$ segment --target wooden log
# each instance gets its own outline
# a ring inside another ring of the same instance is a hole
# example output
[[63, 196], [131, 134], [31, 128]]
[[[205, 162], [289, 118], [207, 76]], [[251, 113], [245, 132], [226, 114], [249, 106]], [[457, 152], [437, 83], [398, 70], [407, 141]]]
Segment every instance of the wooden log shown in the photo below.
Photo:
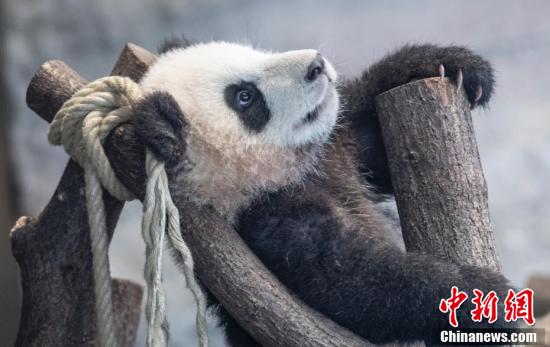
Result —
[[111, 75], [126, 76], [136, 81], [140, 80], [149, 67], [155, 60], [156, 56], [147, 50], [132, 43], [127, 43], [124, 48], [120, 56], [111, 73]]
[[[81, 250], [79, 242], [86, 244], [85, 235], [73, 232], [82, 226], [69, 229], [67, 234], [53, 234], [44, 226], [52, 227], [51, 218], [56, 219], [51, 210], [45, 210], [38, 220], [28, 217], [21, 217], [11, 231], [19, 246], [14, 248], [14, 255], [19, 263], [22, 277], [23, 304], [21, 321], [16, 346], [76, 346], [93, 344], [95, 340], [95, 320], [93, 295], [89, 293], [93, 288], [92, 275], [87, 275], [91, 268], [91, 251]], [[113, 304], [116, 326], [121, 338], [121, 346], [133, 346], [139, 323], [142, 294], [142, 290], [140, 286], [130, 281], [115, 279], [111, 282], [113, 286]], [[88, 223], [86, 219], [79, 219], [80, 215], [76, 215], [70, 222], [75, 224]], [[83, 255], [79, 262], [74, 261], [74, 255]], [[48, 204], [51, 209], [59, 208], [58, 204]], [[65, 200], [64, 204], [71, 204], [71, 200]], [[59, 185], [58, 191], [66, 187]], [[73, 161], [70, 165], [76, 165]]]
[[[195, 260], [198, 277], [244, 327], [265, 346], [369, 346], [370, 344], [313, 310], [296, 298], [280, 283], [243, 242], [236, 232], [228, 225], [223, 218], [211, 210], [200, 208], [191, 203], [179, 204], [183, 234], [191, 249]], [[105, 140], [105, 150], [120, 180], [139, 198], [143, 198], [145, 174], [144, 169], [144, 147], [137, 140], [132, 123], [118, 126]], [[74, 72], [66, 71], [52, 72], [47, 76], [74, 76]], [[41, 86], [29, 86], [39, 93]], [[61, 103], [56, 100], [51, 100], [53, 106]], [[68, 93], [63, 92], [55, 95], [62, 97]], [[56, 65], [65, 70], [66, 66]]]
[[437, 77], [417, 81], [400, 86], [380, 95], [375, 99], [388, 158], [404, 240], [407, 250], [432, 255], [455, 262], [487, 267], [500, 271], [500, 265], [496, 251], [495, 241], [489, 218], [487, 189], [479, 158], [468, 101], [464, 92], [457, 89], [449, 80]]
[[63, 104], [67, 100], [87, 83], [85, 79], [73, 70], [68, 67], [65, 63], [59, 60], [52, 60], [43, 64], [34, 75], [27, 90], [26, 97], [26, 102], [29, 108], [35, 112], [43, 119], [50, 123]]
[[[23, 293], [22, 312], [16, 346], [41, 346], [82, 345], [92, 343], [95, 338], [95, 318], [91, 250], [85, 200], [83, 170], [71, 159], [51, 200], [36, 220], [26, 217], [21, 218], [11, 232], [12, 251], [20, 267]], [[64, 102], [85, 85], [86, 81], [61, 61], [55, 60], [43, 64], [33, 78], [27, 91], [27, 102], [30, 108], [49, 122]], [[142, 288], [133, 282], [114, 280], [113, 295], [114, 314], [121, 338], [121, 346], [133, 346], [138, 326]], [[132, 55], [131, 46], [126, 46], [113, 70], [120, 75], [131, 75], [139, 79], [147, 69], [148, 63], [143, 62], [143, 53], [139, 51]], [[111, 236], [124, 204], [104, 192], [104, 201], [106, 205], [108, 230]]]

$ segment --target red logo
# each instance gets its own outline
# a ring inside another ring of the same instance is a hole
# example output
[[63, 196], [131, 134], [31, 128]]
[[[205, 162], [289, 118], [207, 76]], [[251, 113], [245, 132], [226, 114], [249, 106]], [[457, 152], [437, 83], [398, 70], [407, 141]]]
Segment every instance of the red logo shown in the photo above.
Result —
[[489, 319], [488, 323], [492, 323], [496, 321], [498, 316], [497, 305], [499, 299], [494, 291], [489, 292], [484, 298], [483, 292], [477, 289], [473, 290], [475, 296], [472, 301], [475, 307], [471, 312], [472, 321], [481, 322], [482, 318], [484, 317]]
[[524, 320], [527, 324], [531, 326], [535, 324], [535, 320], [533, 312], [533, 297], [534, 293], [532, 289], [527, 288], [516, 293], [513, 289], [509, 289], [508, 294], [505, 300], [505, 317], [506, 321], [516, 321], [520, 318]]
[[[505, 320], [509, 322], [523, 319], [527, 324], [531, 326], [535, 324], [535, 320], [533, 312], [533, 290], [527, 288], [517, 292], [509, 288], [508, 294], [504, 302]], [[474, 305], [474, 309], [470, 311], [472, 321], [481, 322], [483, 318], [488, 319], [488, 323], [492, 324], [498, 319], [498, 305], [499, 299], [495, 291], [491, 291], [486, 295], [478, 289], [473, 289], [474, 296], [471, 301]], [[451, 289], [451, 295], [449, 298], [440, 300], [439, 309], [442, 313], [448, 313], [450, 326], [458, 327], [457, 311], [464, 302], [468, 299], [468, 295], [464, 292], [459, 290], [455, 285]]]
[[457, 287], [453, 286], [451, 290], [451, 297], [447, 299], [442, 299], [440, 303], [439, 308], [441, 312], [445, 313], [449, 312], [449, 320], [450, 324], [454, 327], [458, 327], [457, 317], [456, 315], [456, 311], [468, 297], [466, 293], [459, 291]]

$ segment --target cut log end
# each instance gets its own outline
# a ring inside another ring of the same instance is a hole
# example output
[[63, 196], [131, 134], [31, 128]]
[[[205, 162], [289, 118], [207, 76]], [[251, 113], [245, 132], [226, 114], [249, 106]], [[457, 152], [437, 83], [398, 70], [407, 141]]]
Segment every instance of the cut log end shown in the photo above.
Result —
[[9, 236], [11, 245], [12, 253], [17, 260], [24, 256], [26, 249], [25, 245], [28, 243], [27, 239], [32, 237], [31, 233], [35, 230], [32, 226], [35, 220], [33, 217], [25, 216], [21, 216], [16, 222], [10, 231]]
[[48, 123], [52, 121], [57, 111], [62, 105], [68, 99], [81, 88], [86, 84], [85, 79], [60, 60], [51, 60], [41, 65], [31, 80], [27, 89], [26, 98], [26, 102], [30, 109], [37, 113], [40, 117], [47, 121]]
[[32, 223], [33, 218], [28, 216], [21, 216], [16, 222], [15, 224], [10, 231], [10, 238], [12, 237], [12, 233], [13, 234], [19, 230], [26, 227], [28, 224]]
[[[127, 76], [136, 81], [139, 81], [152, 63], [156, 60], [156, 56], [143, 48], [131, 43], [127, 43], [124, 48], [115, 66], [111, 72], [111, 75], [116, 75]], [[131, 68], [133, 69], [128, 69], [128, 65], [134, 67], [139, 65], [139, 69]]]

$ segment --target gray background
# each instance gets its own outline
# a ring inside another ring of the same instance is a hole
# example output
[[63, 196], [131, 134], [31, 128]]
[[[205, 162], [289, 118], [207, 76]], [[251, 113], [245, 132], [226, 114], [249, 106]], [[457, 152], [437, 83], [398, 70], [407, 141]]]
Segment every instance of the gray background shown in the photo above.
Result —
[[[24, 98], [26, 87], [35, 69], [47, 59], [61, 58], [87, 78], [92, 79], [108, 74], [124, 43], [130, 40], [153, 51], [163, 37], [181, 33], [200, 40], [226, 40], [246, 42], [271, 50], [317, 48], [332, 61], [343, 76], [353, 76], [387, 52], [405, 43], [424, 42], [467, 45], [493, 62], [497, 72], [497, 90], [490, 109], [474, 111], [480, 153], [488, 184], [492, 219], [505, 274], [520, 286], [533, 273], [550, 274], [550, 131], [550, 2], [546, 1], [337, 1], [283, 1], [157, 0], [80, 1], [72, 0], [7, 0], [4, 14], [7, 18], [6, 70], [14, 120], [12, 137], [19, 182], [22, 213], [36, 216], [48, 200], [60, 176], [67, 158], [63, 150], [46, 145], [46, 124], [26, 108]], [[112, 275], [142, 282], [144, 251], [139, 230], [140, 207], [134, 203], [129, 205], [122, 218], [111, 248]], [[195, 345], [193, 321], [194, 310], [190, 296], [184, 289], [183, 276], [167, 260], [165, 280], [173, 346]], [[11, 343], [18, 315], [10, 301], [0, 299], [1, 341]], [[13, 294], [17, 285], [3, 281], [0, 294], [4, 299]], [[223, 345], [219, 331], [211, 331], [214, 347]], [[144, 332], [142, 323], [139, 345], [143, 345]]]

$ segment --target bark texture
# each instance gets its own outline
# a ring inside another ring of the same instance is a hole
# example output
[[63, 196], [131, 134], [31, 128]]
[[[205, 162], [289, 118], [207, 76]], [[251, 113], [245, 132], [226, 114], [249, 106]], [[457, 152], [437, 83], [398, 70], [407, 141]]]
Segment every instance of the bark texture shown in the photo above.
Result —
[[500, 271], [500, 265], [496, 251], [495, 241], [489, 217], [487, 189], [478, 153], [468, 101], [463, 91], [458, 89], [447, 79], [431, 78], [417, 81], [400, 86], [378, 96], [376, 102], [391, 173], [405, 244], [408, 251], [414, 251], [437, 256], [454, 262], [488, 267]]

